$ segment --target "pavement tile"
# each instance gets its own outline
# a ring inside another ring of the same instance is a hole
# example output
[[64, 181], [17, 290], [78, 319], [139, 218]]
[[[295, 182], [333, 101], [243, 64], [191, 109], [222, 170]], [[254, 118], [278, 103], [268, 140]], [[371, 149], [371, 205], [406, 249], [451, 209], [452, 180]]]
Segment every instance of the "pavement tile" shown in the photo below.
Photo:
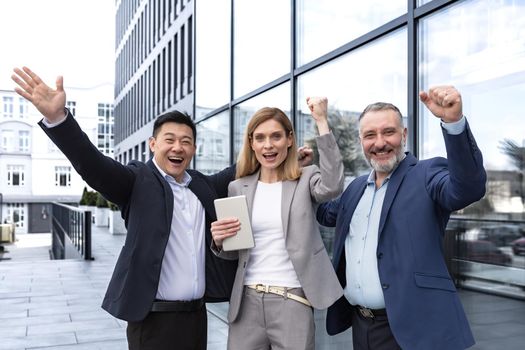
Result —
[[[125, 239], [125, 235], [117, 236], [110, 235], [106, 229], [92, 226], [94, 261], [74, 260], [48, 260], [48, 246], [23, 251], [14, 244], [8, 248], [13, 254], [11, 260], [0, 262], [0, 350], [114, 350], [127, 349], [126, 336], [127, 322], [116, 319], [100, 308], [101, 304], [118, 255]], [[525, 302], [460, 289], [460, 296], [473, 330], [477, 343], [472, 349], [476, 350], [493, 349], [522, 349], [525, 339]], [[226, 350], [228, 326], [225, 320], [228, 309], [228, 303], [208, 304], [208, 350]], [[324, 326], [325, 311], [315, 311], [316, 329], [316, 349], [321, 350], [351, 350], [351, 329], [334, 337], [327, 336]], [[24, 242], [33, 238], [33, 234], [18, 236]], [[45, 241], [46, 237], [41, 235], [35, 238]]]
[[119, 340], [115, 341], [111, 341], [95, 342], [87, 344], [80, 344], [59, 346], [47, 347], [35, 347], [27, 348], [27, 350], [88, 350], [128, 350], [127, 342], [124, 340]]
[[61, 323], [37, 325], [31, 325], [27, 327], [27, 334], [30, 335], [60, 333], [75, 332], [79, 330], [104, 330], [113, 328], [118, 327], [118, 323], [113, 320], [91, 320], [87, 321], [78, 321]]
[[123, 340], [126, 341], [126, 329], [119, 327], [117, 328], [108, 328], [101, 332], [100, 330], [93, 330], [77, 331], [76, 333], [77, 339], [79, 343], [89, 343], [105, 341]]
[[[38, 325], [51, 324], [71, 322], [71, 318], [69, 314], [59, 314], [59, 315], [31, 317], [27, 317], [11, 318], [9, 320], [9, 326], [21, 326]], [[1, 343], [1, 338], [0, 341]]]
[[74, 333], [70, 332], [70, 333], [47, 334], [32, 336], [18, 337], [14, 336], [10, 336], [2, 337], [2, 341], [0, 341], [0, 350], [16, 350], [33, 349], [39, 347], [48, 349], [47, 347], [63, 345], [69, 345], [77, 343], [76, 337]]

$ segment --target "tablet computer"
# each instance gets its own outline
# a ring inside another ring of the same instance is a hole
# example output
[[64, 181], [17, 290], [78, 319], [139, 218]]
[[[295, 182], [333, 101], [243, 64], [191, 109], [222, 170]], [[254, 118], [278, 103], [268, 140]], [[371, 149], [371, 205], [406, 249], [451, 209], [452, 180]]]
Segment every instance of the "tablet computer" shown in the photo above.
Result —
[[240, 230], [238, 231], [236, 235], [224, 239], [222, 248], [224, 251], [228, 251], [252, 248], [255, 246], [247, 204], [245, 195], [217, 199], [214, 201], [217, 217], [219, 219], [234, 217], [239, 219], [241, 226]]

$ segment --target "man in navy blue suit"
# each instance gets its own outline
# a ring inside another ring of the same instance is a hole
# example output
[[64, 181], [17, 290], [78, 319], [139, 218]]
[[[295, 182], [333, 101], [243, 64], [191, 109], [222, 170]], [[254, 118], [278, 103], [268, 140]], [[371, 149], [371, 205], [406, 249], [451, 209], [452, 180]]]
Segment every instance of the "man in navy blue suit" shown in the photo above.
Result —
[[333, 261], [339, 280], [344, 289], [344, 296], [328, 309], [326, 324], [328, 334], [333, 335], [352, 327], [354, 350], [369, 349], [464, 349], [473, 345], [474, 341], [468, 322], [445, 263], [442, 247], [442, 241], [450, 214], [484, 197], [486, 177], [482, 157], [462, 111], [461, 94], [453, 86], [438, 86], [420, 94], [420, 99], [434, 116], [440, 118], [447, 154], [447, 159], [440, 157], [419, 161], [412, 155], [404, 152], [407, 134], [399, 109], [390, 103], [375, 103], [368, 106], [359, 117], [359, 135], [364, 154], [373, 170], [370, 174], [355, 179], [338, 199], [320, 206], [316, 217], [322, 225], [336, 227]]

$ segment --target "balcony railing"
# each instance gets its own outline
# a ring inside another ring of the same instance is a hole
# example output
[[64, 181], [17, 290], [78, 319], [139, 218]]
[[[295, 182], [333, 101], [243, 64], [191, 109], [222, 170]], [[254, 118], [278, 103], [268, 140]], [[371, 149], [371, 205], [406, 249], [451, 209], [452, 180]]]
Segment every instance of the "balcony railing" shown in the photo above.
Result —
[[91, 248], [91, 212], [82, 210], [72, 206], [54, 202], [52, 205], [52, 254], [54, 259], [76, 259], [93, 260]]

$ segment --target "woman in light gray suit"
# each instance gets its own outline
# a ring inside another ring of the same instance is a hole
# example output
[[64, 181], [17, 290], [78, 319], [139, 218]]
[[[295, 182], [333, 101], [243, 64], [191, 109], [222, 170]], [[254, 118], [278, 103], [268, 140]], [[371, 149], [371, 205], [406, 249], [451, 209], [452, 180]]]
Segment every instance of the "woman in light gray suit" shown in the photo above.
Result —
[[236, 180], [229, 185], [229, 196], [246, 195], [255, 242], [255, 248], [231, 252], [221, 251], [222, 240], [237, 233], [240, 226], [237, 218], [224, 219], [212, 223], [211, 230], [215, 245], [212, 249], [221, 257], [240, 259], [230, 300], [228, 349], [301, 349], [315, 349], [313, 308], [326, 309], [344, 294], [338, 281], [323, 243], [315, 218], [314, 206], [318, 203], [327, 201], [342, 193], [344, 180], [342, 158], [333, 135], [329, 131], [327, 119], [327, 98], [308, 98], [307, 102], [320, 134], [316, 139], [318, 145], [320, 168], [314, 165], [300, 168], [297, 159], [297, 148], [291, 122], [280, 109], [265, 107], [256, 112], [249, 122], [237, 166]]

